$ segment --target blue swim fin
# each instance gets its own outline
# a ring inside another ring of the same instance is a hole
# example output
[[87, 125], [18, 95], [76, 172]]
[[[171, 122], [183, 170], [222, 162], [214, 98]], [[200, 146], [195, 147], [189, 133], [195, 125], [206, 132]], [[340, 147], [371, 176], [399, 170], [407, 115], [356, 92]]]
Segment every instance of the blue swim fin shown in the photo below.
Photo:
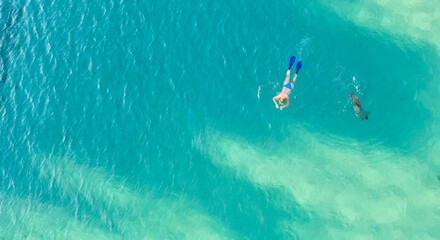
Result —
[[302, 62], [301, 61], [297, 63], [296, 68], [296, 73], [299, 73], [297, 72], [301, 69], [302, 65]]
[[288, 69], [290, 69], [293, 65], [295, 61], [296, 57], [294, 56], [293, 56], [290, 58], [289, 65]]

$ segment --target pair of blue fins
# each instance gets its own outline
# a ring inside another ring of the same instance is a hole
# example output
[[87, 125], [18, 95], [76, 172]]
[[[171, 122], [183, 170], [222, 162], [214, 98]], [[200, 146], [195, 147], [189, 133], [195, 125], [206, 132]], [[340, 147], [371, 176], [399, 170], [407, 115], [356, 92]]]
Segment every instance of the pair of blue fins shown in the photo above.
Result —
[[[297, 57], [293, 56], [290, 58], [289, 65], [288, 69], [290, 70], [294, 63], [296, 59], [296, 58]], [[300, 60], [296, 65], [296, 74], [298, 74], [298, 72], [301, 68], [302, 67], [302, 63]]]

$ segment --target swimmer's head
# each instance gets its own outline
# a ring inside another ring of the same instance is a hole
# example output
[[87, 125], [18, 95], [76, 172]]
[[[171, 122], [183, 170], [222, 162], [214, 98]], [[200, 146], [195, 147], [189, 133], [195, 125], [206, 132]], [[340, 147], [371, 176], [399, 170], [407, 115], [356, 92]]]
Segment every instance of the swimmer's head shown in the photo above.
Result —
[[360, 107], [360, 105], [358, 97], [352, 93], [351, 92], [350, 96], [352, 100], [353, 104], [359, 105], [357, 106]]
[[280, 98], [278, 101], [281, 106], [284, 106], [286, 103], [285, 99], [286, 101], [286, 98]]

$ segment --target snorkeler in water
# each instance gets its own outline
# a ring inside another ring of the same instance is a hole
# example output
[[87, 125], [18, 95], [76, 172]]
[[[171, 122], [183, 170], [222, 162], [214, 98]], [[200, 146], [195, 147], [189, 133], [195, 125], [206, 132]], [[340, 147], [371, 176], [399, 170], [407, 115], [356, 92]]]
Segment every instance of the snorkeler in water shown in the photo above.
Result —
[[289, 64], [288, 71], [287, 69], [286, 76], [285, 81], [284, 81], [282, 90], [279, 94], [272, 98], [275, 105], [275, 107], [280, 109], [281, 110], [284, 108], [288, 107], [290, 105], [290, 101], [289, 96], [294, 87], [298, 73], [302, 66], [302, 62], [298, 62], [296, 66], [296, 72], [292, 80], [292, 82], [290, 82], [290, 70], [294, 63], [296, 58], [293, 55], [290, 59]]
[[363, 120], [368, 120], [368, 116], [366, 112], [363, 110], [358, 97], [352, 93], [350, 93], [350, 96], [352, 100], [353, 105], [354, 113], [357, 117]]

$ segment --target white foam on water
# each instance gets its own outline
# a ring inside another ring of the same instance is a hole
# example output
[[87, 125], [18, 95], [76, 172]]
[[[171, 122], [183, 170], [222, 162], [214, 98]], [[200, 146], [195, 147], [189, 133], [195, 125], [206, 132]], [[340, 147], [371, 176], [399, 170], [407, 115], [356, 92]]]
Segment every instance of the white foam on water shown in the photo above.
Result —
[[[426, 239], [440, 237], [440, 185], [433, 170], [414, 157], [406, 156], [382, 146], [370, 146], [351, 139], [311, 132], [297, 125], [296, 129], [302, 133], [301, 139], [286, 139], [280, 143], [283, 147], [269, 147], [271, 143], [267, 143], [264, 148], [256, 146], [237, 136], [209, 130], [202, 136], [194, 141], [194, 146], [209, 157], [215, 165], [228, 169], [264, 189], [276, 188], [286, 192], [310, 215], [310, 219], [300, 222], [281, 221], [278, 227], [284, 231], [296, 232], [303, 239], [391, 239], [401, 235], [400, 239], [414, 239], [426, 235]], [[295, 144], [305, 144], [300, 150], [288, 147]]]
[[356, 90], [356, 93], [360, 93], [359, 91], [360, 83], [357, 81], [355, 76], [353, 76], [352, 79], [353, 85]]
[[201, 207], [183, 196], [175, 195], [171, 197], [159, 197], [149, 191], [141, 191], [133, 188], [117, 177], [108, 175], [102, 168], [92, 168], [78, 164], [74, 160], [67, 157], [47, 156], [36, 156], [33, 160], [34, 165], [38, 168], [41, 178], [54, 183], [66, 194], [74, 198], [79, 194], [83, 197], [95, 208], [101, 213], [101, 219], [109, 219], [114, 225], [115, 230], [127, 239], [212, 239], [216, 240], [229, 239], [234, 239], [231, 233], [227, 231], [221, 222], [203, 211]]

